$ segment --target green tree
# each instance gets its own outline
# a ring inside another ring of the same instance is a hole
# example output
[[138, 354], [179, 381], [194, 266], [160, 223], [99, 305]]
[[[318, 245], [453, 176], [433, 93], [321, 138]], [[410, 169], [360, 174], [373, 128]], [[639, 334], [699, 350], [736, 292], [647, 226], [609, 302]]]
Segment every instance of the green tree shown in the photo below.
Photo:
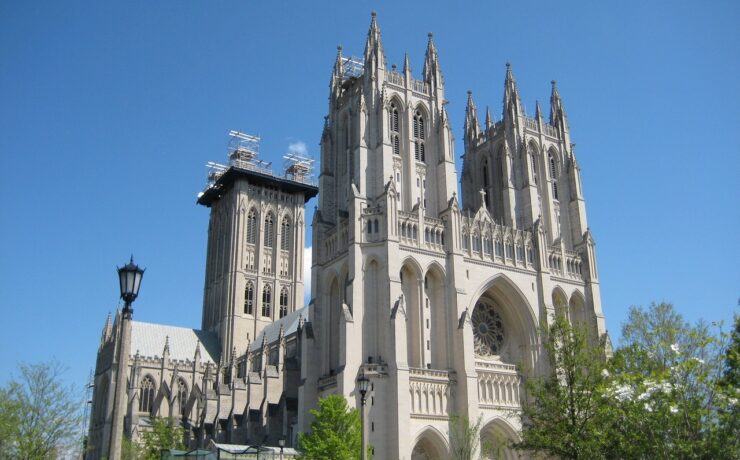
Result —
[[125, 438], [122, 447], [122, 458], [125, 460], [160, 460], [162, 450], [176, 449], [181, 450], [185, 449], [184, 441], [184, 431], [175, 417], [151, 417], [151, 428], [142, 433], [140, 443]]
[[314, 418], [311, 424], [311, 430], [310, 434], [300, 433], [298, 442], [299, 448], [306, 460], [322, 460], [326, 459], [341, 460], [355, 460], [361, 458], [361, 422], [357, 409], [349, 409], [345, 398], [340, 395], [331, 395], [320, 400], [318, 409], [310, 411]]
[[481, 429], [483, 418], [481, 414], [474, 424], [469, 418], [464, 416], [450, 416], [450, 423], [449, 437], [450, 441], [450, 458], [457, 460], [470, 460], [476, 458], [479, 450], [481, 458], [499, 459], [503, 457], [504, 453], [504, 448], [506, 441], [498, 436], [494, 436], [494, 441], [481, 441]]
[[153, 417], [151, 429], [143, 432], [143, 444], [148, 460], [160, 459], [161, 450], [172, 449], [184, 449], [184, 431], [177, 420], [172, 417], [167, 418], [159, 417]]
[[528, 398], [522, 409], [522, 441], [514, 445], [517, 449], [541, 453], [563, 459], [603, 459], [600, 402], [599, 390], [604, 383], [604, 355], [603, 348], [590, 346], [586, 332], [580, 328], [572, 327], [564, 317], [557, 315], [551, 324], [542, 326], [551, 373], [543, 378], [530, 378], [527, 383]]
[[7, 458], [35, 460], [44, 460], [55, 457], [62, 452], [69, 452], [79, 447], [81, 433], [83, 429], [81, 412], [82, 404], [81, 392], [76, 390], [73, 386], [65, 386], [62, 382], [61, 378], [65, 370], [64, 366], [55, 361], [36, 364], [18, 364], [19, 378], [13, 377], [6, 386], [0, 390], [0, 450], [0, 457]]
[[704, 321], [689, 325], [668, 303], [652, 304], [648, 309], [633, 307], [625, 324], [620, 347], [609, 364], [611, 381], [604, 394], [604, 416], [608, 445], [605, 450], [611, 457], [668, 459], [681, 458], [740, 458], [740, 446], [732, 415], [737, 415], [737, 386], [722, 386], [723, 359], [727, 350], [727, 335], [720, 332], [714, 335]]

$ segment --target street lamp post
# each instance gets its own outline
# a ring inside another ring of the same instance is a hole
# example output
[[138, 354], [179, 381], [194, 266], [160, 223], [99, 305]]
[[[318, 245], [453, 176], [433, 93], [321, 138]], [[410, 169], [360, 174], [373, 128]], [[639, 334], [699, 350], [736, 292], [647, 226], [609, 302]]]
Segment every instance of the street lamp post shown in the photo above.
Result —
[[120, 296], [124, 303], [121, 318], [121, 327], [120, 340], [118, 347], [115, 394], [113, 412], [113, 422], [108, 459], [113, 460], [120, 460], [124, 425], [124, 418], [126, 411], [126, 371], [128, 360], [130, 344], [132, 310], [131, 305], [138, 295], [141, 282], [145, 270], [134, 264], [132, 256], [128, 264], [117, 269], [119, 277], [120, 291]]
[[357, 380], [357, 385], [361, 398], [361, 433], [362, 445], [361, 460], [367, 460], [367, 452], [366, 419], [365, 409], [366, 403], [366, 395], [368, 391], [370, 382], [368, 378], [365, 375], [363, 370]]
[[283, 452], [286, 442], [285, 437], [282, 437], [282, 435], [278, 441], [278, 444], [280, 448], [280, 460], [283, 460]]

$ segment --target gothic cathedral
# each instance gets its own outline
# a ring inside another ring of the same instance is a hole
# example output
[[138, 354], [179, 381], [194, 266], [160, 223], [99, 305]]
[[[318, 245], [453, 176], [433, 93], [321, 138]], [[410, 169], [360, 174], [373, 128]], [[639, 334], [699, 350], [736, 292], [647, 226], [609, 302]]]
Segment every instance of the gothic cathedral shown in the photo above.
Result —
[[[330, 80], [329, 109], [322, 130], [318, 188], [310, 181], [311, 159], [289, 156], [285, 174], [275, 174], [258, 157], [259, 138], [232, 131], [227, 165], [214, 164], [198, 203], [210, 209], [201, 330], [124, 320], [120, 313], [105, 323], [98, 352], [86, 459], [118, 458], [111, 433], [120, 429], [134, 442], [150, 427], [153, 416], [176, 417], [184, 429], [187, 447], [219, 449], [229, 445], [295, 447], [298, 433], [310, 430], [311, 413], [320, 398], [339, 393], [360, 408], [358, 377], [369, 379], [365, 413], [367, 439], [376, 459], [448, 459], [450, 419], [455, 415], [482, 421], [481, 439], [518, 440], [521, 424], [518, 415], [526, 377], [549, 372], [538, 327], [557, 312], [586, 327], [594, 346], [607, 338], [601, 304], [594, 241], [588, 227], [581, 180], [562, 99], [554, 81], [547, 120], [538, 103], [534, 117], [525, 115], [511, 67], [506, 65], [502, 118], [496, 122], [488, 111], [482, 124], [469, 91], [464, 126], [464, 153], [460, 179], [456, 170], [453, 134], [446, 108], [445, 84], [434, 40], [430, 33], [420, 80], [414, 77], [408, 56], [401, 70], [387, 65], [379, 26], [373, 13], [363, 58], [345, 56], [339, 47]], [[319, 193], [312, 224], [311, 303], [303, 306], [304, 204]], [[124, 394], [121, 410], [112, 407], [117, 391]], [[116, 388], [119, 372], [125, 373], [126, 388]], [[509, 449], [504, 458], [520, 458]]]

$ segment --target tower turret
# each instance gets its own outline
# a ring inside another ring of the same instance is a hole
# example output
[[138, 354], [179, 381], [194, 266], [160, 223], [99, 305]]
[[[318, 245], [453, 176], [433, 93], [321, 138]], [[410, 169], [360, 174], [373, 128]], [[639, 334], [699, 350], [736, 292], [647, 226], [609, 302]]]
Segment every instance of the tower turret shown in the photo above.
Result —
[[424, 81], [428, 83], [432, 88], [441, 87], [443, 86], [443, 80], [437, 52], [431, 31], [428, 35], [428, 40], [423, 71], [423, 75]]
[[465, 132], [464, 142], [467, 150], [469, 146], [473, 146], [480, 136], [481, 131], [478, 119], [476, 106], [473, 99], [472, 91], [468, 90], [468, 95], [466, 109], [466, 113], [464, 125], [464, 134]]
[[518, 122], [518, 117], [521, 113], [521, 103], [516, 83], [510, 63], [506, 63], [506, 70], [505, 85], [503, 105], [503, 118], [505, 122]]
[[376, 69], [385, 69], [386, 61], [381, 38], [381, 33], [376, 18], [376, 14], [373, 10], [371, 14], [371, 22], [366, 41], [364, 53], [364, 65], [366, 76], [370, 77], [375, 76]]

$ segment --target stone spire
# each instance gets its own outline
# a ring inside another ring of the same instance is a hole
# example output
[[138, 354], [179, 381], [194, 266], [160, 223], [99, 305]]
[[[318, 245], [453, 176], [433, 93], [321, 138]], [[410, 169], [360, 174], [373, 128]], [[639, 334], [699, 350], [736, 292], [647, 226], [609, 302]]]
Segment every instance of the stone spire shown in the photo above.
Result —
[[200, 345], [200, 341], [198, 338], [198, 341], [197, 341], [194, 353], [194, 361], [196, 364], [200, 362], [201, 354]]
[[542, 114], [540, 104], [538, 100], [536, 101], [535, 114], [535, 119], [539, 120], [541, 118]]
[[493, 119], [490, 111], [490, 107], [486, 105], [486, 117], [485, 122], [486, 130], [490, 129], [493, 125]]
[[404, 74], [413, 72], [412, 71], [411, 65], [410, 63], [410, 59], [407, 52], [406, 54], [405, 52], [404, 59], [403, 72]]
[[165, 342], [163, 350], [163, 357], [168, 356], [169, 356], [170, 352], [169, 340], [169, 336], [166, 336]]
[[560, 97], [555, 80], [551, 81], [552, 88], [550, 102], [551, 107], [550, 110], [550, 124], [557, 126], [562, 122], [565, 126], [566, 116], [561, 97]]
[[423, 80], [433, 86], [442, 86], [443, 82], [442, 79], [442, 75], [437, 52], [433, 39], [433, 35], [430, 31], [428, 35], [428, 40], [423, 71]]
[[506, 63], [506, 69], [505, 88], [503, 106], [503, 110], [504, 120], [512, 116], [518, 116], [521, 111], [520, 108], [520, 100], [516, 84], [511, 67], [511, 63]]
[[112, 317], [110, 311], [107, 316], [106, 321], [103, 328], [101, 336], [101, 345], [109, 340], [112, 334]]
[[466, 151], [468, 151], [467, 146], [477, 139], [481, 131], [477, 115], [477, 110], [472, 95], [472, 91], [468, 91], [468, 95], [464, 127]]
[[371, 14], [371, 22], [367, 37], [364, 53], [365, 73], [374, 72], [374, 68], [385, 68], [385, 56], [382, 45], [381, 34], [376, 18], [377, 14], [373, 11]]

